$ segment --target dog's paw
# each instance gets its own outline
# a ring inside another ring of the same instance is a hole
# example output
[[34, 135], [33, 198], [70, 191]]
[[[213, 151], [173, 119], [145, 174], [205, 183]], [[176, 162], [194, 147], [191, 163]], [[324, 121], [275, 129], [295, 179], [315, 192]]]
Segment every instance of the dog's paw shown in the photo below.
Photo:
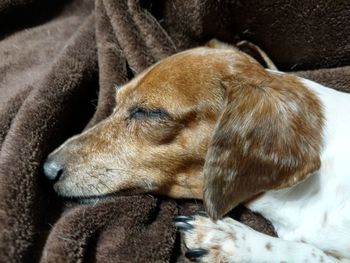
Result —
[[207, 216], [205, 212], [198, 212], [190, 216], [180, 216], [176, 218], [175, 223], [176, 226], [183, 234], [185, 245], [188, 249], [185, 255], [191, 260], [203, 262], [246, 262], [250, 253], [249, 247], [246, 247], [245, 236], [245, 232], [248, 230], [246, 226], [230, 218], [226, 218], [214, 222]]

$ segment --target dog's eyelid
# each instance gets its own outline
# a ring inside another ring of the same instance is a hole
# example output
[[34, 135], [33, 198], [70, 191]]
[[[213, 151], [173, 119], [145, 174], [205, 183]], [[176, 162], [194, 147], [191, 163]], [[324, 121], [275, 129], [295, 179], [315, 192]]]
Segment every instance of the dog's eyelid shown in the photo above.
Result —
[[165, 119], [169, 117], [169, 114], [164, 110], [159, 108], [153, 109], [147, 108], [140, 106], [134, 106], [134, 107], [130, 109], [130, 119]]

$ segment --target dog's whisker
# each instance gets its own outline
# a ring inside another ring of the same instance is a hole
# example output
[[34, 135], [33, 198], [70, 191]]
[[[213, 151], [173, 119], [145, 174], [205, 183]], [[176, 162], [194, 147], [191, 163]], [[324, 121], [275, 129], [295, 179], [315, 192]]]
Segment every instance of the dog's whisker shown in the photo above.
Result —
[[101, 184], [111, 192], [113, 192], [113, 191], [103, 180], [99, 179], [98, 182], [99, 183]]
[[98, 202], [101, 200], [97, 198], [93, 204], [92, 206], [95, 207], [98, 203]]

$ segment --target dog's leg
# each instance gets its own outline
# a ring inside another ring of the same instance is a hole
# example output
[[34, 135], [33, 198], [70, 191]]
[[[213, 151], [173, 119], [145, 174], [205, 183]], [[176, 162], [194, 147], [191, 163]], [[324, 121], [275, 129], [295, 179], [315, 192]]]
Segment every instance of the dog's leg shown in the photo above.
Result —
[[305, 243], [287, 241], [260, 233], [241, 223], [230, 218], [226, 218], [214, 222], [203, 213], [199, 213], [189, 217], [181, 216], [176, 219], [176, 226], [183, 232], [185, 245], [188, 249], [186, 256], [194, 260], [202, 262], [225, 262], [229, 263], [233, 262], [258, 263], [266, 262], [273, 263], [300, 263], [304, 262], [313, 263], [333, 263], [341, 261], [326, 254], [317, 248]]

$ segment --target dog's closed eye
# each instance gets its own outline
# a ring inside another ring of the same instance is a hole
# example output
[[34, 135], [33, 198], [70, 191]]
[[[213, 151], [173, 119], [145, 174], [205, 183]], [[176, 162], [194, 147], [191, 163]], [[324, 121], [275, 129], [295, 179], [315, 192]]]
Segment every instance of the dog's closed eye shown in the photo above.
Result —
[[184, 127], [183, 123], [172, 116], [165, 110], [161, 108], [150, 108], [143, 106], [133, 106], [129, 111], [129, 115], [127, 120], [129, 127], [141, 137], [145, 138], [147, 141], [157, 145], [169, 144], [175, 140], [178, 135]]
[[132, 119], [140, 120], [155, 119], [165, 119], [169, 117], [169, 115], [165, 110], [161, 109], [150, 109], [138, 106], [134, 106], [130, 111], [130, 113], [129, 118]]

